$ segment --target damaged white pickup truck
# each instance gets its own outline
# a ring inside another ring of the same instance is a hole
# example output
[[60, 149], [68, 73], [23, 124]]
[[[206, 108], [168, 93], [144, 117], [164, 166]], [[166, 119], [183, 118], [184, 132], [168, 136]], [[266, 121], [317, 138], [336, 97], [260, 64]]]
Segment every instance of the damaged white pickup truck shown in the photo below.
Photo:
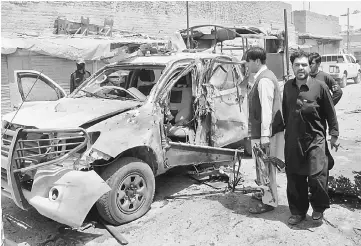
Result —
[[[181, 54], [140, 56], [131, 58], [105, 66], [90, 77], [70, 95], [65, 95], [65, 91], [47, 76], [35, 71], [17, 71], [15, 84], [24, 105], [18, 110], [5, 115], [2, 120], [1, 175], [2, 194], [8, 196], [22, 209], [27, 209], [31, 206], [43, 215], [61, 223], [76, 227], [82, 224], [91, 207], [95, 204], [101, 217], [111, 224], [118, 225], [137, 219], [146, 213], [150, 208], [155, 193], [155, 177], [176, 166], [205, 164], [229, 165], [236, 161], [240, 144], [248, 134], [247, 84], [242, 83], [243, 77], [237, 60], [229, 56], [203, 53], [179, 53]], [[118, 76], [116, 83], [107, 75]]]

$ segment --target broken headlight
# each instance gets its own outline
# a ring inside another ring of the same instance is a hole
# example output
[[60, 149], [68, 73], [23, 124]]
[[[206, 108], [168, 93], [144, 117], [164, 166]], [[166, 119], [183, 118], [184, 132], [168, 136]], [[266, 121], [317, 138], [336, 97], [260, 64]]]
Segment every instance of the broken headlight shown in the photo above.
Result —
[[90, 140], [89, 140], [91, 145], [93, 145], [98, 138], [99, 138], [100, 134], [100, 132], [90, 132], [92, 133], [88, 133]]

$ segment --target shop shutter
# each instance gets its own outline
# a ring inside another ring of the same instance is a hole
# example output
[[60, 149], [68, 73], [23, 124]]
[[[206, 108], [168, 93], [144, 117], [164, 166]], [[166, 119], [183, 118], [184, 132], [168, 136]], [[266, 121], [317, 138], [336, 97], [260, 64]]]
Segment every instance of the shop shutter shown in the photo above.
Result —
[[3, 115], [11, 111], [10, 98], [9, 78], [8, 69], [7, 56], [5, 55], [1, 55], [1, 115]]
[[76, 67], [75, 62], [70, 60], [49, 56], [38, 54], [33, 53], [30, 57], [30, 68], [28, 69], [35, 70], [41, 72], [50, 78], [58, 84], [69, 94], [70, 88], [70, 75], [75, 71]]
[[[70, 76], [76, 69], [76, 62], [71, 60], [60, 58], [33, 53], [30, 57], [30, 68], [28, 69], [35, 70], [41, 72], [41, 71], [50, 78], [57, 83], [68, 93], [70, 92]], [[92, 74], [97, 71], [93, 71], [93, 67], [92, 62], [86, 62], [86, 70]], [[103, 62], [98, 61], [97, 68], [98, 69], [105, 65]]]

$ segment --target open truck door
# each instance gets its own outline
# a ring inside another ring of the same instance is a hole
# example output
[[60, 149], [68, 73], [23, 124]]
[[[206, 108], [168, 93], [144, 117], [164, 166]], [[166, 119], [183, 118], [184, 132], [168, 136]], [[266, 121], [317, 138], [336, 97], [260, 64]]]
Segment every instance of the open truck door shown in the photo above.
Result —
[[[220, 56], [207, 61], [202, 59], [196, 61], [185, 69], [169, 83], [168, 91], [183, 76], [190, 72], [192, 76], [192, 88], [194, 99], [194, 113], [193, 118], [195, 125], [195, 129], [190, 129], [182, 128], [184, 133], [194, 130], [195, 136], [194, 142], [189, 138], [185, 141], [169, 141], [170, 148], [166, 153], [166, 158], [170, 166], [207, 164], [228, 165], [236, 160], [235, 156], [238, 152], [237, 148], [231, 149], [226, 146], [239, 142], [248, 136], [248, 118], [247, 103], [242, 103], [247, 101], [247, 91], [245, 86], [241, 90], [243, 77], [240, 72], [237, 62], [233, 62]], [[167, 136], [172, 139], [172, 136], [168, 135]], [[166, 89], [163, 93], [167, 93]]]
[[247, 91], [247, 85], [241, 83], [244, 79], [240, 69], [239, 63], [220, 59], [214, 59], [210, 65], [208, 80], [207, 93], [210, 96], [213, 107], [211, 115], [211, 138], [212, 146], [217, 147], [222, 147], [242, 141], [244, 138], [248, 137], [248, 114]]
[[28, 107], [37, 104], [41, 102], [51, 101], [55, 101], [66, 96], [67, 94], [63, 88], [62, 88], [55, 82], [47, 76], [38, 71], [28, 70], [14, 70], [14, 79], [12, 83], [10, 83], [10, 96], [11, 106], [13, 110], [18, 110], [21, 104], [23, 105], [20, 107]]

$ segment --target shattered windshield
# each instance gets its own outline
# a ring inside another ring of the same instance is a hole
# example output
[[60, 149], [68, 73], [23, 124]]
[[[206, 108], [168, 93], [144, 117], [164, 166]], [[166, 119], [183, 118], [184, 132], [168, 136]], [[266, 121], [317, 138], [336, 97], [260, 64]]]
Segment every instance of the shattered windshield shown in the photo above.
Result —
[[87, 81], [70, 96], [74, 98], [85, 97], [90, 97], [106, 99], [125, 100], [145, 100], [148, 96], [153, 87], [159, 79], [163, 71], [164, 67], [137, 66], [132, 68], [122, 67], [107, 68], [96, 76]]

